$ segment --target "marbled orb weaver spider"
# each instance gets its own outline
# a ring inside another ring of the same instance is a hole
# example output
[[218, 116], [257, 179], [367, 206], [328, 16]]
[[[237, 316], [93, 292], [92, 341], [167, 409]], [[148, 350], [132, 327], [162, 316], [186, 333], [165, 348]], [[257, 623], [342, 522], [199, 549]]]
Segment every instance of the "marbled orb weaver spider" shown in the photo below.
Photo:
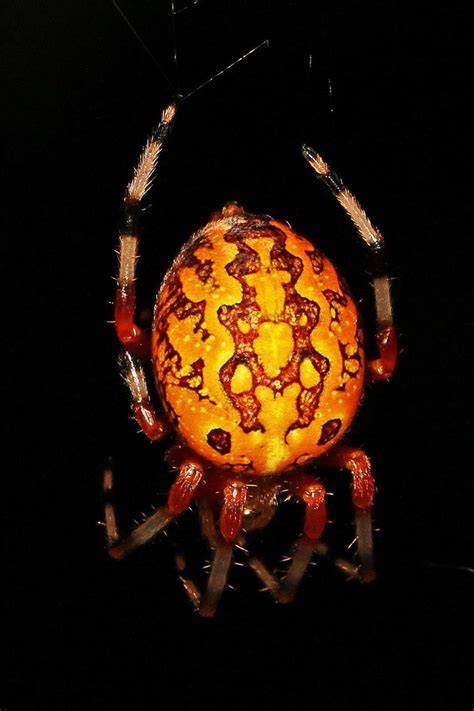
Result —
[[[349, 215], [358, 232], [375, 256], [374, 291], [376, 308], [378, 359], [365, 361], [363, 341], [356, 305], [334, 266], [316, 247], [286, 224], [265, 216], [249, 214], [236, 203], [228, 203], [186, 242], [169, 269], [157, 295], [151, 334], [135, 324], [135, 272], [141, 205], [152, 181], [162, 146], [175, 118], [176, 106], [172, 103], [163, 112], [161, 121], [148, 139], [125, 194], [120, 240], [118, 285], [115, 300], [115, 328], [124, 350], [119, 361], [131, 394], [133, 414], [149, 440], [159, 440], [174, 430], [178, 440], [166, 456], [178, 475], [168, 494], [167, 502], [123, 539], [118, 534], [114, 506], [106, 502], [106, 526], [110, 556], [118, 560], [151, 539], [194, 501], [198, 504], [203, 535], [215, 553], [205, 594], [184, 573], [184, 559], [177, 558], [178, 570], [188, 596], [202, 616], [213, 616], [225, 585], [235, 546], [243, 543], [246, 532], [265, 527], [274, 514], [282, 490], [305, 503], [304, 530], [296, 545], [286, 577], [281, 580], [269, 571], [260, 560], [249, 555], [248, 564], [279, 602], [291, 601], [314, 552], [324, 554], [328, 547], [320, 541], [326, 522], [325, 488], [313, 473], [312, 464], [348, 469], [351, 474], [359, 566], [337, 559], [337, 566], [367, 582], [374, 577], [371, 512], [375, 487], [369, 459], [362, 450], [339, 443], [356, 414], [365, 381], [383, 381], [392, 375], [397, 355], [388, 278], [383, 267], [383, 239], [352, 194], [318, 154], [303, 145], [303, 156]], [[158, 415], [151, 403], [142, 365], [150, 360], [163, 411]], [[108, 468], [104, 475], [105, 494], [112, 492], [112, 472]]]

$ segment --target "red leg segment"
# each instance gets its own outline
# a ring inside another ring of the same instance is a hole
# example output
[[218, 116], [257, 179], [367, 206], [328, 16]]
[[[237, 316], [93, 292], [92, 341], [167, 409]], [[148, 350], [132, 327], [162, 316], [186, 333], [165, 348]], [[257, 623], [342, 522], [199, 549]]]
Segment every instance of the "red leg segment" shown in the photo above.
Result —
[[293, 475], [289, 482], [289, 491], [296, 496], [306, 504], [306, 510], [304, 528], [304, 534], [297, 543], [293, 552], [291, 564], [278, 592], [278, 600], [282, 603], [288, 603], [293, 600], [299, 585], [310, 563], [318, 541], [321, 536], [327, 522], [325, 501], [326, 491], [323, 485], [304, 471]]
[[[149, 359], [151, 351], [150, 340], [150, 334], [139, 327], [134, 322], [136, 305], [135, 286], [134, 282], [128, 283], [120, 283], [116, 291], [115, 300], [115, 324], [117, 336], [125, 349], [129, 352], [143, 359]], [[136, 237], [130, 236], [121, 236], [121, 252], [127, 251], [124, 245], [124, 241], [129, 241], [128, 252], [133, 244], [133, 251], [135, 252], [138, 241]], [[133, 261], [137, 257], [133, 255]]]
[[298, 473], [290, 480], [289, 485], [290, 492], [295, 495], [306, 504], [306, 511], [304, 529], [304, 533], [307, 538], [313, 541], [317, 541], [321, 537], [327, 521], [325, 497], [326, 497], [326, 490], [322, 484], [306, 473]]
[[358, 555], [360, 562], [360, 576], [365, 583], [375, 579], [375, 573], [373, 553], [373, 541], [371, 511], [375, 489], [375, 484], [372, 474], [371, 465], [367, 456], [362, 450], [348, 446], [341, 445], [327, 455], [324, 459], [324, 463], [330, 466], [340, 467], [349, 470], [352, 475], [352, 497], [355, 508], [355, 521]]
[[224, 487], [223, 494], [223, 501], [219, 524], [222, 535], [226, 542], [234, 541], [241, 530], [247, 493], [247, 488], [245, 484], [239, 481], [233, 481]]
[[203, 469], [199, 464], [192, 462], [185, 462], [181, 467], [178, 477], [168, 493], [168, 509], [171, 514], [175, 516], [183, 512], [189, 505], [203, 476]]
[[380, 357], [376, 359], [368, 361], [366, 375], [368, 381], [373, 382], [387, 380], [392, 376], [397, 361], [398, 349], [396, 334], [393, 326], [387, 326], [378, 328], [376, 335], [376, 341]]
[[136, 420], [147, 437], [153, 441], [158, 441], [167, 433], [169, 429], [168, 425], [162, 417], [158, 417], [153, 407], [148, 399], [141, 401], [132, 403], [132, 410]]
[[[199, 607], [199, 615], [210, 618], [214, 615], [225, 585], [232, 560], [234, 542], [241, 531], [247, 494], [247, 486], [241, 481], [229, 479], [225, 474], [214, 472], [214, 476], [202, 486], [200, 505], [201, 524], [204, 535], [214, 549], [213, 561], [207, 586]], [[219, 521], [220, 534], [214, 527], [214, 514], [212, 510], [212, 500], [221, 503], [221, 511]]]
[[110, 500], [113, 495], [113, 472], [111, 464], [105, 467], [103, 474], [103, 489], [105, 500], [104, 512], [105, 514], [105, 525], [107, 537], [107, 544], [110, 546], [114, 544], [119, 538], [118, 530], [114, 506], [111, 500]]
[[169, 430], [169, 425], [165, 418], [157, 415], [150, 401], [147, 385], [143, 368], [139, 360], [128, 352], [123, 352], [119, 359], [119, 364], [121, 368], [123, 377], [129, 388], [132, 399], [132, 411], [135, 418], [145, 434], [151, 440], [156, 441], [161, 439]]
[[[185, 590], [188, 596], [203, 617], [213, 617], [225, 586], [232, 560], [234, 542], [241, 530], [247, 491], [246, 485], [239, 481], [233, 481], [221, 473], [214, 476], [204, 484], [200, 493], [199, 506], [202, 531], [214, 552], [208, 583], [202, 598], [194, 583], [187, 578], [182, 579]], [[219, 524], [220, 533], [215, 526], [214, 512], [211, 500], [221, 503], [221, 496], [222, 500]], [[180, 452], [176, 451], [172, 455], [178, 459]]]
[[[176, 516], [183, 512], [189, 504], [194, 495], [203, 475], [203, 471], [200, 465], [190, 462], [186, 462], [181, 465], [178, 478], [170, 490], [168, 498], [168, 505], [160, 507], [142, 523], [138, 526], [124, 539], [120, 539], [117, 528], [114, 508], [110, 502], [106, 502], [106, 524], [109, 547], [109, 555], [113, 558], [119, 560], [153, 538]], [[108, 467], [104, 473], [104, 492], [110, 495], [112, 490], [112, 470]]]
[[365, 453], [359, 449], [345, 445], [341, 445], [328, 453], [324, 460], [324, 464], [349, 470], [352, 475], [352, 495], [354, 506], [358, 509], [364, 510], [372, 507], [375, 490], [375, 484], [372, 473], [370, 461]]
[[151, 185], [163, 143], [172, 126], [177, 107], [172, 103], [163, 111], [159, 125], [154, 129], [149, 137], [134, 171], [133, 177], [127, 188], [124, 196], [122, 222], [120, 228], [120, 241], [118, 286], [115, 299], [115, 320], [117, 336], [127, 351], [143, 359], [150, 358], [150, 335], [134, 323], [136, 303], [135, 278], [138, 244], [140, 233], [140, 216], [143, 200]]

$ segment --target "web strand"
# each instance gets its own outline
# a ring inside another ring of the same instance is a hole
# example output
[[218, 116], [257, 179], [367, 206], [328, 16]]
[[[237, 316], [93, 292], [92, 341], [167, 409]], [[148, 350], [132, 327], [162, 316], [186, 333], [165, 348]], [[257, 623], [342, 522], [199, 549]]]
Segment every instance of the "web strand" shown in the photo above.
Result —
[[254, 53], [259, 49], [264, 46], [269, 47], [269, 40], [267, 39], [262, 42], [251, 50], [246, 53], [233, 62], [223, 69], [218, 72], [210, 78], [201, 84], [181, 98], [183, 100], [187, 99], [212, 82], [221, 76], [229, 70]]

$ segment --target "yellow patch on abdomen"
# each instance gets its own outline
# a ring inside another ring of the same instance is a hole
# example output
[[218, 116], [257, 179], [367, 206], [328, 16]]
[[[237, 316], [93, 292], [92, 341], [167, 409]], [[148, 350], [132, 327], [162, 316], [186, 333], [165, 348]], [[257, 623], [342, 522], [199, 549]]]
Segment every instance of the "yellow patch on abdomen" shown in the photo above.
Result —
[[287, 363], [294, 349], [294, 341], [291, 327], [286, 322], [276, 322], [266, 321], [260, 325], [257, 338], [253, 342], [254, 349], [265, 372], [268, 376], [274, 378]]

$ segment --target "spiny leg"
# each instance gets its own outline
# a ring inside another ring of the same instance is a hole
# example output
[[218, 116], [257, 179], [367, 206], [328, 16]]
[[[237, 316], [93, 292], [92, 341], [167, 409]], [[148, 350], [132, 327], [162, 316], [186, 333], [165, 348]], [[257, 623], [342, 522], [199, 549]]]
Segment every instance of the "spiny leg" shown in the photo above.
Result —
[[[315, 543], [313, 542], [305, 549], [304, 536], [296, 545], [293, 552], [291, 578], [287, 581], [290, 586], [292, 577], [297, 578], [295, 591], [305, 571], [310, 563], [313, 552], [320, 557], [325, 557], [329, 558], [336, 568], [348, 576], [348, 579], [359, 577], [358, 567], [352, 563], [343, 558], [334, 556], [327, 545], [319, 541]], [[277, 577], [272, 573], [268, 569], [260, 559], [254, 556], [249, 556], [248, 564], [258, 578], [264, 585], [264, 590], [268, 591], [277, 602], [286, 602], [281, 597], [281, 584]], [[290, 570], [286, 576], [290, 575]], [[292, 598], [286, 601], [291, 601]]]
[[[359, 577], [358, 567], [345, 559], [338, 556], [336, 557], [332, 554], [328, 546], [320, 541], [308, 547], [309, 559], [306, 559], [306, 552], [300, 548], [304, 546], [303, 538], [296, 545], [293, 552], [294, 556], [292, 560], [292, 575], [299, 576], [295, 586], [297, 587], [306, 569], [310, 563], [313, 551], [318, 556], [328, 558], [336, 568], [348, 576], [348, 579]], [[281, 584], [277, 577], [272, 573], [268, 569], [260, 559], [254, 556], [249, 556], [248, 564], [258, 578], [265, 586], [263, 590], [268, 591], [277, 602], [282, 602], [281, 597]]]
[[315, 548], [316, 542], [303, 535], [297, 542], [293, 550], [291, 557], [291, 564], [281, 584], [277, 600], [281, 603], [289, 603], [293, 601], [302, 579], [311, 561]]
[[[198, 507], [201, 530], [203, 536], [207, 541], [212, 550], [216, 549], [218, 535], [215, 524], [214, 512], [208, 498], [200, 498], [198, 502]], [[184, 553], [180, 552], [175, 555], [175, 561], [179, 577], [183, 586], [186, 595], [193, 605], [196, 611], [199, 611], [202, 596], [201, 592], [195, 582], [186, 574], [187, 562]]]
[[280, 587], [280, 583], [277, 577], [272, 573], [268, 569], [262, 561], [258, 558], [256, 556], [250, 555], [248, 559], [248, 564], [249, 566], [258, 578], [265, 586], [263, 589], [269, 592], [275, 600], [279, 601]]
[[352, 476], [352, 497], [355, 510], [355, 521], [358, 557], [360, 562], [359, 575], [364, 582], [371, 582], [376, 576], [374, 564], [372, 520], [371, 512], [375, 490], [375, 486], [370, 461], [366, 454], [360, 449], [344, 445], [339, 445], [324, 458], [324, 465], [338, 467], [349, 470]]
[[208, 498], [204, 497], [199, 500], [199, 515], [201, 530], [204, 537], [207, 541], [211, 549], [215, 548], [217, 540], [217, 533], [213, 508]]
[[103, 471], [103, 489], [105, 502], [104, 506], [105, 522], [107, 541], [109, 547], [113, 545], [119, 538], [118, 530], [115, 512], [115, 508], [112, 500], [114, 491], [113, 486], [113, 471], [111, 459], [109, 460]]
[[279, 595], [279, 602], [287, 603], [293, 600], [299, 585], [311, 561], [312, 555], [325, 527], [327, 519], [326, 514], [326, 505], [325, 501], [326, 491], [323, 485], [308, 474], [302, 472], [293, 476], [289, 483], [289, 491], [305, 503], [306, 507], [304, 529], [303, 535], [297, 543], [293, 553], [291, 563], [287, 573], [281, 584]]
[[123, 377], [130, 391], [132, 399], [132, 411], [136, 420], [145, 434], [150, 440], [155, 441], [160, 440], [169, 430], [169, 425], [166, 419], [162, 416], [158, 416], [151, 402], [146, 382], [145, 374], [143, 368], [139, 359], [126, 351], [123, 351], [119, 357], [119, 363]]
[[[358, 578], [358, 568], [345, 559], [332, 556], [327, 545], [319, 540], [311, 542], [307, 545], [308, 538], [303, 537], [295, 547], [295, 556], [291, 574], [288, 581], [289, 586], [295, 585], [295, 590], [309, 564], [313, 553], [322, 557], [328, 557], [336, 567], [351, 578]], [[247, 553], [247, 562], [250, 568], [276, 601], [281, 601], [280, 581], [266, 566], [259, 558], [249, 553], [246, 549], [246, 538], [241, 531], [235, 540], [235, 544]], [[202, 533], [211, 548], [215, 550], [223, 543], [223, 539], [216, 527], [214, 510], [208, 498], [199, 498], [199, 514]], [[184, 589], [195, 609], [199, 610], [202, 597], [201, 592], [196, 584], [186, 573], [187, 564], [183, 553], [178, 553], [175, 557], [178, 573]], [[219, 598], [226, 581], [227, 573], [230, 566], [229, 548], [222, 547], [220, 557], [214, 569], [215, 578], [220, 578], [218, 596]], [[206, 616], [206, 610], [203, 604], [200, 614]], [[210, 587], [214, 589], [215, 581], [210, 582]], [[214, 610], [218, 603], [218, 599], [214, 602]]]
[[[106, 502], [106, 523], [109, 548], [109, 555], [114, 559], [119, 560], [153, 538], [175, 517], [184, 511], [192, 499], [201, 480], [203, 473], [202, 467], [194, 462], [186, 462], [181, 465], [178, 477], [169, 492], [167, 505], [160, 507], [141, 524], [134, 529], [125, 539], [120, 540], [116, 524], [115, 511], [110, 503]], [[111, 469], [106, 469], [104, 473], [104, 488], [109, 494], [112, 490], [112, 474]]]
[[135, 278], [138, 243], [141, 231], [139, 219], [143, 200], [151, 185], [163, 143], [171, 128], [177, 107], [172, 103], [163, 111], [160, 123], [152, 132], [146, 143], [134, 172], [133, 178], [127, 187], [123, 204], [123, 212], [119, 230], [120, 247], [119, 252], [119, 268], [118, 283], [115, 299], [115, 323], [117, 336], [126, 350], [142, 358], [146, 359], [150, 357], [150, 335], [134, 323], [136, 305]]
[[[249, 484], [249, 495], [247, 499], [246, 506], [245, 532], [248, 533], [265, 528], [272, 519], [278, 505], [277, 497], [281, 490], [281, 480], [278, 476], [272, 480], [271, 478], [259, 479], [257, 483]], [[276, 575], [268, 569], [264, 563], [247, 549], [246, 537], [242, 533], [237, 540], [239, 546], [247, 556], [247, 564], [264, 586], [261, 590], [269, 592], [277, 602], [281, 582]]]
[[241, 531], [245, 504], [247, 496], [247, 487], [243, 482], [234, 480], [226, 484], [223, 488], [223, 500], [219, 523], [219, 532], [216, 532], [215, 549], [208, 584], [202, 600], [199, 612], [202, 617], [213, 617], [225, 586], [232, 557], [235, 540]]
[[[199, 611], [202, 595], [201, 591], [198, 586], [194, 581], [187, 573], [187, 561], [183, 552], [179, 551], [175, 556], [175, 561], [180, 581], [186, 594], [196, 611]], [[208, 498], [200, 498], [198, 502], [198, 508], [201, 531], [209, 546], [213, 550], [216, 548], [218, 535], [215, 524], [214, 512]]]
[[373, 259], [373, 283], [376, 312], [376, 343], [379, 353], [379, 358], [368, 361], [366, 378], [370, 381], [380, 381], [390, 378], [394, 370], [397, 358], [397, 343], [393, 320], [393, 314], [389, 279], [386, 273], [384, 240], [382, 234], [370, 221], [367, 215], [356, 198], [345, 186], [339, 177], [311, 147], [303, 145], [302, 149], [303, 155], [349, 216], [356, 228], [359, 234], [370, 249]]
[[106, 498], [105, 505], [105, 522], [109, 555], [115, 559], [121, 559], [127, 554], [146, 542], [162, 529], [171, 519], [171, 516], [166, 517], [167, 511], [167, 507], [161, 507], [157, 510], [131, 533], [128, 538], [121, 541], [116, 518], [115, 507], [112, 501], [113, 491], [113, 471], [110, 464], [104, 469], [103, 478], [103, 490]]
[[198, 587], [190, 577], [186, 573], [187, 563], [183, 553], [177, 553], [175, 556], [175, 562], [179, 577], [188, 598], [196, 611], [199, 611], [201, 600], [201, 592]]
[[[321, 542], [320, 538], [326, 522], [326, 515], [324, 499], [324, 489], [321, 484], [305, 473], [300, 473], [291, 477], [291, 481], [286, 483], [290, 491], [306, 503], [305, 528], [305, 534], [295, 546], [293, 560], [282, 585], [278, 579], [265, 565], [260, 559], [248, 553], [248, 564], [255, 574], [264, 585], [266, 590], [278, 601], [289, 601], [293, 598], [299, 583], [311, 561], [314, 552], [319, 556], [329, 558], [337, 568], [351, 577], [358, 577], [357, 568], [347, 560], [332, 555], [327, 545]], [[244, 546], [244, 540], [242, 536], [239, 540]]]
[[213, 617], [216, 610], [226, 583], [233, 553], [233, 543], [225, 541], [222, 537], [219, 536], [215, 547], [208, 583], [199, 608], [199, 614], [204, 617]]
[[321, 557], [329, 557], [336, 568], [348, 576], [348, 579], [355, 578], [359, 578], [359, 572], [358, 567], [349, 561], [338, 556], [336, 557], [332, 554], [327, 544], [319, 542], [315, 546], [315, 553]]
[[232, 560], [234, 544], [241, 530], [247, 491], [246, 485], [239, 481], [230, 481], [223, 486], [222, 492], [223, 502], [219, 522], [219, 531], [216, 527], [214, 511], [210, 500], [205, 496], [199, 499], [199, 513], [202, 533], [213, 551], [213, 558], [209, 577], [206, 589], [203, 595], [192, 579], [186, 575], [186, 560], [181, 553], [175, 556], [177, 569], [185, 592], [193, 605], [202, 617], [213, 617], [215, 613], [227, 580], [229, 570]]

